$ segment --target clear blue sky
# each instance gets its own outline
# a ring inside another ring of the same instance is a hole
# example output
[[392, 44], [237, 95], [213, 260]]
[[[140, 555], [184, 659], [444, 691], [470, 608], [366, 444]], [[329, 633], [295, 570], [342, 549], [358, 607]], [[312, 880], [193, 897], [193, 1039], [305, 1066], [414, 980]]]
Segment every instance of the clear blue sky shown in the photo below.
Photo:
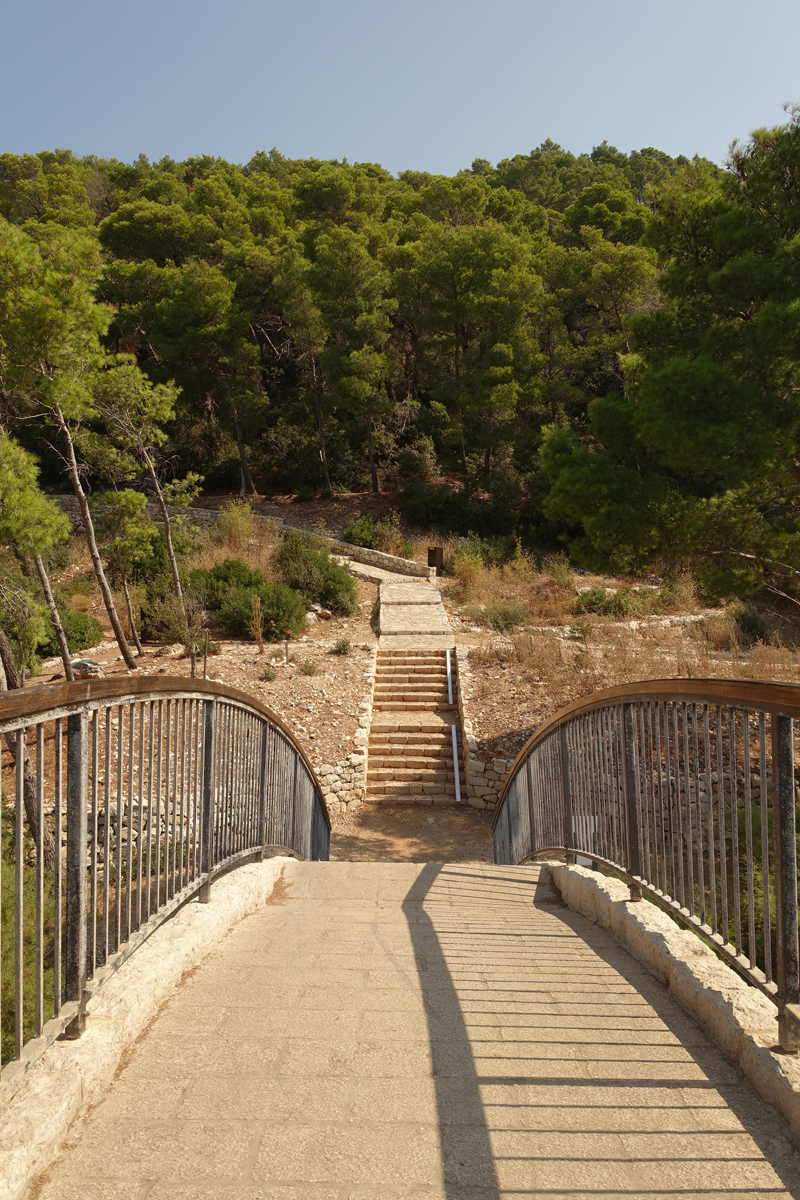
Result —
[[603, 0], [281, 0], [0, 0], [0, 37], [3, 47], [0, 81], [0, 151], [25, 152], [60, 147], [129, 161], [142, 152], [152, 159], [208, 153], [245, 163], [256, 150], [277, 147], [285, 156], [377, 161], [392, 171], [412, 168], [451, 174], [481, 156], [492, 161], [534, 148], [548, 136], [577, 153], [605, 139], [626, 151], [647, 146], [721, 161], [732, 138], [783, 119], [782, 101], [800, 101], [800, 3], [796, 0]]

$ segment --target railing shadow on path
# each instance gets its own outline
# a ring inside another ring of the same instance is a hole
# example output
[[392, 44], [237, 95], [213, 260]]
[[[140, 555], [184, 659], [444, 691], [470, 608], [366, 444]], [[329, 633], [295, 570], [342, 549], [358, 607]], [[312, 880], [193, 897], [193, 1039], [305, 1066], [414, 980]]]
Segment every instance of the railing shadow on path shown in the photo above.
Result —
[[487, 898], [488, 875], [475, 868], [427, 864], [402, 903], [414, 949], [429, 1032], [447, 1200], [497, 1200], [501, 1197], [790, 1196], [800, 1200], [800, 1154], [784, 1119], [759, 1099], [752, 1087], [652, 975], [591, 921], [564, 908], [546, 873], [533, 865], [495, 878]]

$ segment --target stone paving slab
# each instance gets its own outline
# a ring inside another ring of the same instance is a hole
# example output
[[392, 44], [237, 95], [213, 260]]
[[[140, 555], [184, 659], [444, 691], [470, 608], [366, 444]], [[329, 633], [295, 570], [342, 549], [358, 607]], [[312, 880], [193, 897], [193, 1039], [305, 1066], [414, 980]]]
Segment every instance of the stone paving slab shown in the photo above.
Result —
[[396, 604], [409, 605], [414, 604], [441, 605], [441, 596], [438, 590], [430, 583], [393, 583], [382, 583], [380, 590], [380, 599], [383, 604]]
[[800, 1197], [800, 1154], [786, 1125], [646, 970], [599, 928], [561, 905], [537, 867], [338, 862], [289, 864], [284, 871], [285, 897], [243, 920], [184, 984], [128, 1057], [106, 1098], [88, 1116], [28, 1200], [330, 1200], [517, 1200], [533, 1198]]
[[445, 611], [442, 605], [416, 604], [412, 605], [396, 604], [388, 604], [381, 601], [380, 608], [380, 632], [382, 636], [389, 634], [445, 634], [450, 632], [450, 625]]
[[410, 651], [425, 651], [454, 649], [456, 644], [452, 632], [444, 634], [427, 634], [423, 636], [416, 634], [389, 634], [378, 638], [378, 649], [383, 650]]

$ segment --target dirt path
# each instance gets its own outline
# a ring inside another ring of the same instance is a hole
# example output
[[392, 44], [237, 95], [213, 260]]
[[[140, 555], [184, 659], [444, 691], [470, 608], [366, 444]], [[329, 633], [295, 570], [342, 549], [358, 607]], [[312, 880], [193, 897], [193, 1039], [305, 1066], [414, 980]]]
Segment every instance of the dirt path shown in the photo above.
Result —
[[493, 814], [472, 808], [465, 804], [430, 807], [412, 805], [389, 807], [367, 803], [353, 810], [332, 816], [331, 860], [339, 861], [493, 863], [493, 851], [491, 825]]

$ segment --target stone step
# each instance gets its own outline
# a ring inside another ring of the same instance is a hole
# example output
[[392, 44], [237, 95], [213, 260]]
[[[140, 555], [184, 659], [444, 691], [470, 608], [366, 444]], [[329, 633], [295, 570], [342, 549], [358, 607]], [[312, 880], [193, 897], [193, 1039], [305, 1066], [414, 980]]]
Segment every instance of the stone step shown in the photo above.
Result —
[[455, 801], [454, 794], [445, 795], [441, 794], [428, 795], [410, 794], [390, 795], [367, 793], [365, 798], [367, 803], [393, 806], [408, 805], [454, 805]]
[[[411, 743], [389, 742], [383, 739], [370, 742], [368, 748], [370, 766], [375, 759], [380, 760], [384, 759], [393, 761], [407, 757], [439, 760], [443, 758], [448, 759], [452, 757], [452, 739], [450, 735], [441, 738], [424, 740]], [[459, 739], [457, 743], [460, 752], [461, 743]]]
[[413, 781], [403, 782], [385, 781], [387, 782], [370, 783], [366, 795], [391, 796], [414, 795], [455, 795], [455, 785], [447, 783], [422, 783]]
[[410, 754], [406, 755], [376, 754], [369, 754], [369, 770], [413, 770], [433, 770], [450, 769], [446, 764], [452, 762], [452, 745], [449, 754], [428, 754], [422, 755]]
[[[439, 650], [429, 650], [421, 649], [417, 652], [404, 650], [381, 650], [377, 651], [376, 662], [378, 666], [390, 663], [416, 666], [428, 664], [437, 666], [446, 664], [446, 652]], [[454, 662], [454, 655], [451, 653], [451, 663]]]
[[419, 698], [406, 700], [391, 701], [383, 700], [378, 700], [373, 703], [373, 711], [388, 712], [397, 712], [442, 713], [457, 712], [459, 707], [455, 704], [439, 703], [434, 702], [430, 704], [421, 703]]
[[[453, 722], [439, 720], [435, 714], [420, 714], [428, 719], [421, 721], [413, 721], [403, 716], [389, 713], [373, 720], [369, 739], [370, 745], [380, 742], [395, 745], [407, 745], [438, 742], [444, 740], [451, 741], [451, 728]], [[457, 738], [461, 741], [461, 734], [457, 725]], [[431, 722], [430, 717], [434, 717], [435, 723]]]
[[392, 769], [378, 769], [368, 771], [368, 787], [383, 782], [392, 782], [447, 783], [452, 782], [454, 777], [453, 771], [444, 769], [435, 770], [431, 769], [394, 768]]
[[438, 672], [427, 670], [414, 671], [406, 670], [402, 671], [385, 668], [377, 670], [375, 676], [376, 682], [397, 681], [447, 681], [447, 675], [445, 671]]
[[433, 691], [429, 689], [415, 689], [411, 687], [376, 689], [373, 695], [373, 701], [405, 700], [435, 704], [441, 701], [449, 702], [447, 689]]

